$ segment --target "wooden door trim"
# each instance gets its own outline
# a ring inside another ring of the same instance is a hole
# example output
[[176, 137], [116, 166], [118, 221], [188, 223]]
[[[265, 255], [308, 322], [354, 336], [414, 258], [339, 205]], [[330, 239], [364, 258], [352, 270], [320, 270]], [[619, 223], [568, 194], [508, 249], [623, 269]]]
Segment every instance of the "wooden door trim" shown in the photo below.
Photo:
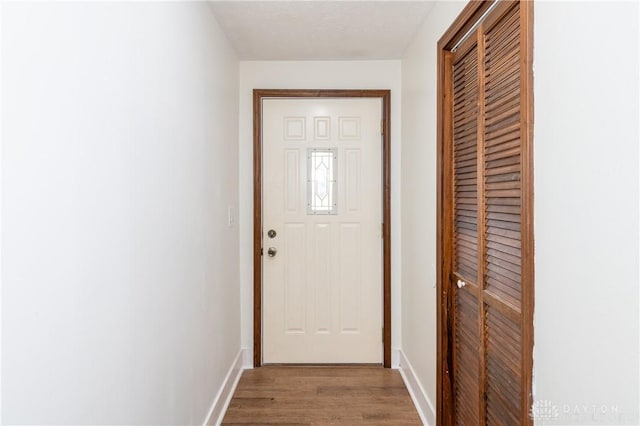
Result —
[[266, 98], [380, 98], [382, 102], [382, 155], [383, 247], [383, 364], [385, 368], [391, 368], [391, 164], [390, 160], [391, 148], [391, 139], [390, 90], [325, 90], [303, 89], [253, 89], [253, 186], [254, 190], [253, 203], [253, 236], [253, 339], [254, 343], [253, 352], [254, 367], [260, 367], [262, 363], [262, 206], [262, 131], [261, 123], [262, 113], [262, 100]]
[[[451, 65], [452, 49], [461, 43], [483, 16], [495, 4], [494, 0], [470, 1], [437, 43], [437, 174], [437, 242], [437, 332], [436, 423], [440, 426], [453, 424], [452, 380], [450, 375], [452, 362], [449, 351], [451, 322], [449, 313], [453, 303], [450, 296], [450, 278], [453, 271], [451, 242], [447, 237], [452, 231], [451, 206], [453, 187], [451, 166], [447, 161], [447, 154], [451, 148], [452, 134], [450, 115], [452, 94], [446, 69]], [[533, 201], [533, 123], [534, 113], [533, 88], [533, 1], [520, 0], [521, 14], [521, 125], [522, 157], [521, 180], [523, 193], [522, 202], [522, 281], [529, 284], [522, 287], [522, 347], [523, 365], [521, 391], [527, 398], [522, 407], [522, 417], [527, 425], [533, 423], [528, 411], [532, 405], [534, 280]], [[513, 3], [513, 0], [495, 0], [501, 3]]]

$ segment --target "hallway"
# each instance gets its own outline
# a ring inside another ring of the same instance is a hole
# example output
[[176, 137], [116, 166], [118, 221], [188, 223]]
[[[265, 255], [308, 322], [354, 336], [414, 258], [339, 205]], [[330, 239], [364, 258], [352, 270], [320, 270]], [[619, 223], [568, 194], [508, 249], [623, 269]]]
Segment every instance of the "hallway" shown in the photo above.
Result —
[[328, 424], [361, 425], [383, 424], [406, 425], [421, 425], [420, 419], [398, 371], [374, 366], [341, 366], [339, 367], [266, 367], [245, 371], [240, 380], [222, 423], [224, 425], [250, 424], [255, 425], [283, 424], [290, 425], [321, 425]]
[[[400, 415], [398, 422], [438, 425], [442, 392], [438, 384], [438, 317], [441, 292], [438, 195], [448, 189], [438, 185], [439, 124], [438, 43], [468, 1], [148, 1], [0, 1], [0, 424], [220, 425], [241, 375], [245, 374], [225, 422], [253, 424], [276, 405], [293, 422], [331, 422], [312, 403], [333, 403], [331, 413], [347, 423], [394, 423], [386, 415]], [[640, 256], [640, 83], [640, 2], [534, 2], [534, 110], [534, 252], [533, 402], [540, 410], [537, 424], [640, 424], [639, 260]], [[254, 346], [263, 344], [253, 330], [264, 311], [255, 312], [255, 275], [261, 264], [253, 249], [263, 223], [255, 223], [259, 185], [255, 185], [254, 90], [390, 90], [390, 97], [389, 154], [390, 230], [390, 328], [390, 366], [356, 384], [358, 369], [325, 378], [315, 369], [286, 370], [299, 374], [270, 378], [276, 367], [255, 369]], [[309, 419], [300, 421], [281, 389], [294, 392]], [[396, 49], [389, 49], [392, 32], [398, 35]], [[543, 416], [558, 414], [551, 423]]]

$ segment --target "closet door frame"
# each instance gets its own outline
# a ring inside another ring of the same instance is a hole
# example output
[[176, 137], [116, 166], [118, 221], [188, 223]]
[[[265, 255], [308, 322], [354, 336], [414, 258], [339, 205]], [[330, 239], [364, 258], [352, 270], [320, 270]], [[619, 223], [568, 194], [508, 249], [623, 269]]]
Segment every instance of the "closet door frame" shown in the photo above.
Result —
[[[438, 67], [437, 120], [437, 354], [437, 382], [436, 421], [438, 425], [453, 425], [453, 383], [450, 344], [452, 329], [452, 303], [453, 243], [452, 239], [453, 221], [453, 169], [452, 146], [453, 142], [451, 72], [451, 51], [469, 36], [473, 37], [473, 30], [489, 9], [500, 8], [493, 0], [485, 1], [470, 1], [439, 41], [437, 48]], [[522, 286], [521, 310], [522, 314], [522, 378], [521, 389], [523, 400], [521, 417], [526, 424], [531, 424], [530, 409], [533, 403], [532, 396], [534, 278], [533, 211], [533, 9], [533, 1], [523, 0], [520, 4], [521, 57], [520, 61], [521, 73], [520, 91], [522, 95], [521, 110], [521, 139], [522, 229], [522, 282], [526, 284]], [[507, 0], [498, 0], [498, 3], [514, 3]]]

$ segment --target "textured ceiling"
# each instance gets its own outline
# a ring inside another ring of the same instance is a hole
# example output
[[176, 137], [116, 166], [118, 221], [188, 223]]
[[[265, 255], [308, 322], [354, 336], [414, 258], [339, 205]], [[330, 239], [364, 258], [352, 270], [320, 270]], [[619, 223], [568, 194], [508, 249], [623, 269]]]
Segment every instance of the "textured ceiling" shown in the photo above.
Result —
[[425, 1], [329, 1], [317, 0], [281, 1], [210, 1], [217, 19], [241, 60], [347, 60], [400, 59], [434, 3]]

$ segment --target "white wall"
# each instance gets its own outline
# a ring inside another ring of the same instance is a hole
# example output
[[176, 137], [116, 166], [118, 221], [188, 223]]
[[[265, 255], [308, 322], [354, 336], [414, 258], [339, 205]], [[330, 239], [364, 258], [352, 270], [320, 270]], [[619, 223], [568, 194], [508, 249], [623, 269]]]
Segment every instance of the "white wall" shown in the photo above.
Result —
[[2, 55], [3, 37], [2, 25], [3, 19], [3, 7], [0, 3], [0, 424], [2, 424], [2, 366], [3, 362], [2, 351], [2, 334], [3, 324], [2, 319], [3, 315], [2, 304], [2, 279], [3, 275], [2, 260], [2, 228], [3, 224], [2, 217], [2, 164], [3, 128], [3, 123], [2, 119], [3, 115], [3, 104], [4, 94], [2, 80], [3, 82], [3, 53]]
[[559, 408], [559, 418], [549, 424], [639, 424], [639, 342], [638, 291], [639, 230], [638, 226], [639, 178], [638, 148], [639, 144], [639, 4], [635, 2], [578, 2], [556, 3], [536, 2], [535, 7], [535, 54], [535, 216], [536, 272], [534, 375], [536, 400], [548, 400]]
[[434, 425], [436, 396], [436, 300], [436, 137], [437, 41], [467, 3], [463, 2], [437, 2], [402, 59], [402, 183], [402, 333], [402, 350], [414, 371], [415, 377], [423, 389], [421, 397], [427, 400], [427, 406], [423, 411], [427, 421]]
[[240, 65], [240, 137], [239, 141], [240, 195], [240, 269], [242, 312], [242, 346], [252, 351], [253, 345], [253, 183], [253, 136], [252, 132], [253, 112], [252, 89], [391, 89], [391, 124], [392, 222], [391, 226], [392, 240], [392, 347], [400, 347], [400, 213], [400, 125], [401, 121], [400, 100], [400, 61], [301, 61], [297, 62], [279, 61], [268, 62], [258, 61], [242, 61]]
[[238, 63], [205, 3], [46, 3], [3, 3], [2, 8], [2, 320], [2, 422], [12, 424], [202, 424], [221, 385], [240, 348], [238, 264], [238, 229], [227, 227], [227, 206], [237, 206], [237, 151]]
[[[638, 304], [639, 215], [638, 134], [639, 128], [638, 3], [588, 2], [536, 2], [534, 35], [535, 53], [535, 235], [536, 246], [535, 333], [534, 367], [535, 399], [557, 406], [559, 417], [544, 424], [638, 424], [639, 331]], [[402, 182], [402, 349], [431, 403], [435, 403], [436, 310], [435, 271], [436, 42], [465, 4], [438, 2], [402, 60]]]

